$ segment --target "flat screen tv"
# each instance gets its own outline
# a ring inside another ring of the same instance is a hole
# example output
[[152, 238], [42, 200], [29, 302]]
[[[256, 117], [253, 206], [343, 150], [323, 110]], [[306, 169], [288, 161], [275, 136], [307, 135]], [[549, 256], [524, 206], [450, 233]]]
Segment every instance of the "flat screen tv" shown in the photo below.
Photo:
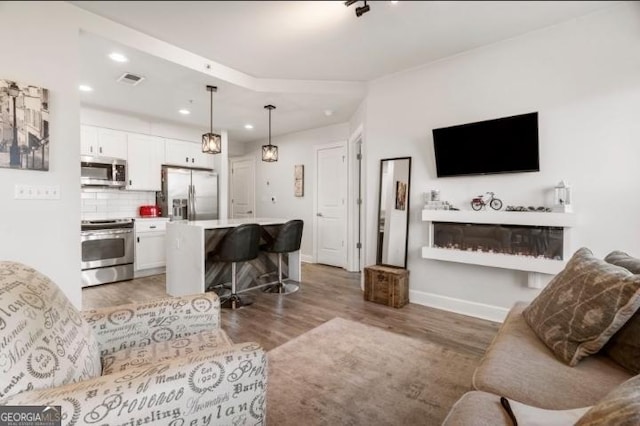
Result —
[[538, 112], [478, 122], [437, 129], [432, 129], [437, 173], [438, 177], [539, 171], [538, 126]]

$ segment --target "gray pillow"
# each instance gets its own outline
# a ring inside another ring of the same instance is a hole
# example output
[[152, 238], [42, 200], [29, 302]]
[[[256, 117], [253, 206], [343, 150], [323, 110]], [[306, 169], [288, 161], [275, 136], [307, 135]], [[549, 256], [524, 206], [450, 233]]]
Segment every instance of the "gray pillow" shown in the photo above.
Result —
[[[635, 374], [640, 374], [640, 311], [637, 311], [618, 332], [614, 334], [604, 348], [604, 352], [608, 354], [612, 359]], [[606, 262], [625, 268], [634, 274], [640, 274], [640, 260], [620, 251], [614, 251], [604, 258]]]
[[610, 425], [629, 426], [635, 426], [640, 424], [640, 374], [628, 380], [614, 389], [595, 405], [581, 418], [577, 421], [576, 426], [606, 426]]
[[626, 269], [608, 263], [594, 257], [589, 249], [581, 248], [570, 259], [563, 271], [556, 275], [548, 285], [523, 312], [524, 318], [540, 339], [550, 348], [557, 358], [571, 366], [575, 366], [583, 358], [600, 350], [614, 333], [618, 331], [640, 307], [640, 275], [634, 275]]

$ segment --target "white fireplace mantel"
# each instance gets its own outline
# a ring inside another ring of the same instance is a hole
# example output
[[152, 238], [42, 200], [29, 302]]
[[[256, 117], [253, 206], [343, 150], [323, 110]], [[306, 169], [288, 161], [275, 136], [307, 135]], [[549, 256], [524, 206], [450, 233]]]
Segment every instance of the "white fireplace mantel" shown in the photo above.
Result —
[[[561, 271], [572, 254], [570, 234], [570, 228], [576, 225], [576, 216], [571, 213], [539, 212], [483, 211], [427, 210], [422, 210], [422, 220], [429, 223], [428, 245], [422, 248], [422, 258], [429, 259], [463, 263], [523, 271], [528, 272], [528, 286], [532, 288], [541, 288], [545, 280], [541, 274], [553, 275]], [[433, 222], [534, 226], [563, 227], [563, 260], [556, 260], [543, 258], [487, 252], [471, 251], [434, 247], [433, 242], [434, 237]]]

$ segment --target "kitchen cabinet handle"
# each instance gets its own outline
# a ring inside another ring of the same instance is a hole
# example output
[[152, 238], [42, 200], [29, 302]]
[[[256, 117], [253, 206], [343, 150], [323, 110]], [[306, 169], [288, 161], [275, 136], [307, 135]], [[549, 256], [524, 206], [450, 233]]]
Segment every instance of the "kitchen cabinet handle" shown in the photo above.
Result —
[[254, 212], [251, 210], [247, 212], [247, 214], [251, 214]]
[[132, 183], [132, 180], [129, 180], [129, 184], [131, 187]]
[[185, 160], [188, 164], [189, 161], [189, 158], [187, 157], [186, 156]]
[[93, 148], [92, 145], [90, 148], [90, 152], [93, 153]]
[[100, 154], [102, 154], [102, 147], [100, 147], [99, 150]]
[[318, 218], [319, 217], [323, 217], [323, 214], [321, 213], [317, 213]]
[[137, 243], [140, 243], [140, 237], [137, 237]]
[[191, 158], [191, 162], [194, 163], [194, 158]]
[[153, 225], [148, 228], [152, 229], [156, 229], [157, 226]]

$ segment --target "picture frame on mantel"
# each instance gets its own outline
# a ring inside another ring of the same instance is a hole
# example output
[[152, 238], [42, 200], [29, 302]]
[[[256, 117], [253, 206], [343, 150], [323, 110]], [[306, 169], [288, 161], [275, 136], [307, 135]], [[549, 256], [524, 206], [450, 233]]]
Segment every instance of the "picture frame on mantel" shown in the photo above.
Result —
[[49, 93], [48, 89], [7, 79], [0, 79], [0, 168], [10, 168], [15, 169], [49, 171]]
[[304, 197], [304, 165], [294, 165], [294, 197]]

